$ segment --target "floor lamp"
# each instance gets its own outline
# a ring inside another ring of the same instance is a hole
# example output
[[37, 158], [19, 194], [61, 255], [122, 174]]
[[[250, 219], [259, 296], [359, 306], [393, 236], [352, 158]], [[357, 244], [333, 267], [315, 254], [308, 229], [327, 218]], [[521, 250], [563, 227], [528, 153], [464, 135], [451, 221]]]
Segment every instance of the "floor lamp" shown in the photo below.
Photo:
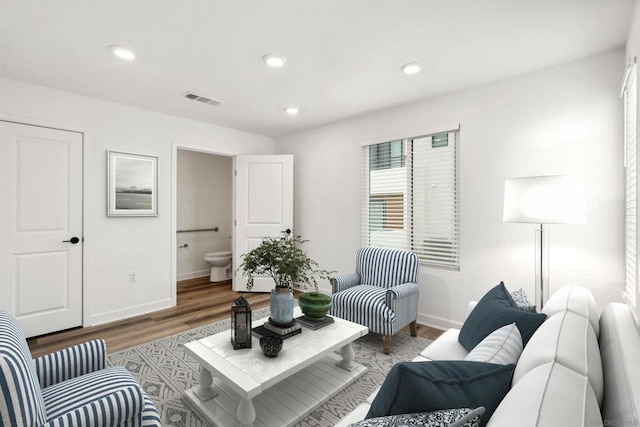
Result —
[[540, 228], [535, 230], [536, 282], [535, 280], [536, 304], [540, 310], [549, 297], [548, 258], [548, 231], [544, 228], [544, 224], [586, 224], [586, 211], [583, 182], [581, 177], [575, 176], [538, 176], [509, 179], [505, 181], [504, 205], [503, 222], [540, 224]]

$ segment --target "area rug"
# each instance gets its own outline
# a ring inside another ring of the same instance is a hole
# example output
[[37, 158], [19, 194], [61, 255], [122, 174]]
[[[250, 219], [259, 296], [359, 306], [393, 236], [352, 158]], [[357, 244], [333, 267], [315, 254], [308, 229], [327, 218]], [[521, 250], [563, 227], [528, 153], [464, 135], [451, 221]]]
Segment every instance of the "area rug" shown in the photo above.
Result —
[[[199, 365], [184, 352], [183, 344], [210, 335], [230, 329], [228, 319], [137, 346], [109, 354], [107, 362], [108, 366], [124, 366], [134, 375], [155, 403], [160, 413], [165, 427], [195, 427], [208, 426], [187, 405], [182, 399], [182, 392], [198, 383]], [[363, 376], [298, 423], [300, 427], [304, 426], [325, 427], [332, 426], [364, 400], [382, 383], [387, 373], [395, 363], [412, 359], [422, 351], [431, 341], [420, 337], [412, 337], [407, 333], [401, 332], [392, 339], [391, 352], [388, 356], [382, 353], [382, 342], [379, 335], [370, 334], [353, 342], [355, 361], [367, 367], [367, 371]], [[266, 308], [252, 313], [255, 319], [268, 316], [270, 310]]]

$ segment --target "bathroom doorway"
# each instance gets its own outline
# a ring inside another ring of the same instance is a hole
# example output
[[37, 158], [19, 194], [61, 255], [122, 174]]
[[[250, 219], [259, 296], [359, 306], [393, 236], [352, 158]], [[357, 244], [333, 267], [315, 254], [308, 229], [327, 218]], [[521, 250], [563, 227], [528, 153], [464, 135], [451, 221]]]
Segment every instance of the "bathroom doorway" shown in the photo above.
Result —
[[[210, 277], [211, 264], [205, 260], [205, 253], [232, 251], [233, 209], [233, 157], [180, 148], [178, 148], [176, 159], [176, 261], [176, 280], [180, 281], [202, 277]], [[231, 262], [229, 257], [229, 272]]]

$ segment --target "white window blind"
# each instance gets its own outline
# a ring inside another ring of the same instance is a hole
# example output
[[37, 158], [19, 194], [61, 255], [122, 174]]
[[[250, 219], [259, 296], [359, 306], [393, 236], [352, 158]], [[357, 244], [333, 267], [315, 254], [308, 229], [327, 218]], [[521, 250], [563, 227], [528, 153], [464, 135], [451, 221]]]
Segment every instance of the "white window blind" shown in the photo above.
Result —
[[637, 70], [637, 66], [634, 62], [627, 70], [623, 87], [625, 123], [625, 155], [626, 177], [626, 222], [625, 233], [626, 271], [624, 297], [635, 309], [636, 305], [637, 279], [637, 155]]
[[370, 145], [363, 147], [363, 245], [407, 249], [415, 251], [424, 265], [448, 269], [459, 270], [459, 213], [457, 167], [457, 152], [458, 130], [439, 133]]

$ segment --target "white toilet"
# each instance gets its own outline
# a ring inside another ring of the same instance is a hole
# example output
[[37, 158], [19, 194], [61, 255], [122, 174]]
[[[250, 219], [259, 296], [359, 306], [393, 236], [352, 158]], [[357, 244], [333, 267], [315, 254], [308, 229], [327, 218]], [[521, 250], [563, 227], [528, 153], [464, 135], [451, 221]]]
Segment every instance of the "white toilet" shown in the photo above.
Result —
[[230, 277], [229, 273], [232, 265], [232, 251], [219, 251], [217, 252], [212, 252], [206, 253], [204, 259], [211, 265], [210, 282], [218, 282], [228, 280]]

